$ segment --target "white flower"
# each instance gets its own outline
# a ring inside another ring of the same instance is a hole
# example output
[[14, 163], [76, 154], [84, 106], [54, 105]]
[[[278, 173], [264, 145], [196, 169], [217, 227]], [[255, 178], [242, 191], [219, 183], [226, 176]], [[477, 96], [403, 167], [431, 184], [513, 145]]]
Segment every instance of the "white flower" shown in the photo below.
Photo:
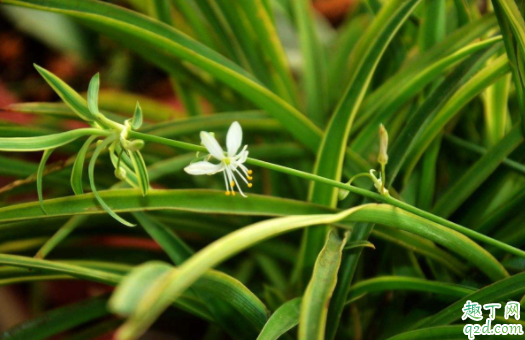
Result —
[[[234, 121], [228, 130], [226, 143], [227, 147], [227, 153], [226, 156], [222, 148], [214, 137], [209, 132], [201, 131], [200, 135], [202, 143], [209, 152], [204, 161], [199, 161], [191, 164], [184, 169], [188, 174], [195, 175], [212, 175], [222, 171], [223, 172], [226, 188], [226, 195], [235, 195], [234, 187], [236, 186], [241, 195], [246, 197], [242, 191], [237, 180], [237, 175], [246, 183], [248, 187], [252, 187], [251, 179], [252, 171], [247, 169], [244, 163], [248, 156], [247, 145], [237, 154], [242, 142], [242, 130], [240, 124]], [[208, 161], [212, 157], [220, 162], [215, 164]]]

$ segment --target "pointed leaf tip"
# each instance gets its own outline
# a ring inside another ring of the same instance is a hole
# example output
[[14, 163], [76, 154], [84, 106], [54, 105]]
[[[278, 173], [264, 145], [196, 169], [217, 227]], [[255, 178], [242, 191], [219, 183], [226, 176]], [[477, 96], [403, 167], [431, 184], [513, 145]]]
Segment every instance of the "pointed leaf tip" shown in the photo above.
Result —
[[143, 112], [141, 107], [138, 101], [137, 101], [135, 110], [131, 123], [131, 127], [135, 130], [139, 129], [142, 125], [143, 121]]
[[94, 115], [98, 114], [99, 110], [98, 109], [98, 101], [100, 82], [100, 74], [96, 73], [92, 78], [89, 84], [88, 93], [88, 107], [90, 112]]

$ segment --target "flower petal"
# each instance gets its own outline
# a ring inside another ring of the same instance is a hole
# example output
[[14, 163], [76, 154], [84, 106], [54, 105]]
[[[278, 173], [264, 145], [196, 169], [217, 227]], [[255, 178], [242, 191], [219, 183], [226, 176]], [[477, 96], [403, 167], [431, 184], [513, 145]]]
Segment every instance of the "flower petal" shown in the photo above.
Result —
[[243, 150], [240, 154], [240, 156], [238, 160], [236, 161], [241, 164], [245, 162], [246, 161], [249, 154], [249, 151], [245, 150]]
[[194, 175], [212, 175], [223, 170], [223, 163], [215, 164], [205, 161], [200, 161], [198, 162], [193, 163], [183, 169], [189, 174]]
[[242, 129], [240, 125], [237, 121], [234, 121], [231, 125], [229, 129], [227, 134], [227, 138], [226, 142], [227, 146], [228, 156], [231, 157], [235, 156], [242, 142]]
[[218, 160], [223, 160], [224, 158], [224, 154], [223, 150], [217, 141], [210, 133], [203, 131], [201, 131], [200, 135], [202, 143], [210, 153], [210, 154]]

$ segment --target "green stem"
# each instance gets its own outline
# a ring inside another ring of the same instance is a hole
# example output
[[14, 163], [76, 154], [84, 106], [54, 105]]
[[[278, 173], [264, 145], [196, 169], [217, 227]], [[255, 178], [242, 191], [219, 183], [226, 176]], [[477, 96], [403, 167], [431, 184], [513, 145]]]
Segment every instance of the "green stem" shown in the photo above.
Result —
[[[419, 216], [457, 231], [471, 238], [496, 247], [516, 256], [525, 257], [525, 252], [512, 246], [460, 225], [396, 199], [390, 196], [384, 195], [333, 180], [313, 174], [287, 167], [251, 158], [247, 158], [246, 163], [268, 169], [316, 182], [332, 186], [377, 201], [389, 204]], [[189, 143], [177, 141], [165, 138], [132, 131], [129, 132], [129, 137], [151, 142], [192, 151], [206, 152], [207, 151], [204, 147]]]

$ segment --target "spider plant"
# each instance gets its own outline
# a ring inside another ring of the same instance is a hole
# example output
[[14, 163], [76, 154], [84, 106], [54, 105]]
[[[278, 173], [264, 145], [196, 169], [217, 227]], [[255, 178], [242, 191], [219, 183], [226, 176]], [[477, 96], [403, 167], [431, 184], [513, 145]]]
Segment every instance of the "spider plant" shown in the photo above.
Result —
[[[524, 300], [525, 284], [524, 187], [525, 82], [523, 78], [525, 49], [524, 1], [507, 0], [477, 1], [463, 0], [365, 0], [354, 7], [339, 25], [331, 25], [305, 0], [172, 0], [130, 1], [117, 4], [91, 0], [1, 0], [2, 7], [17, 6], [62, 15], [129, 50], [165, 73], [183, 107], [183, 114], [174, 119], [166, 105], [150, 99], [105, 95], [103, 71], [82, 88], [74, 88], [49, 71], [36, 65], [43, 80], [39, 86], [50, 86], [63, 102], [18, 103], [3, 109], [40, 116], [30, 136], [25, 128], [7, 125], [0, 128], [0, 175], [16, 176], [18, 180], [0, 190], [2, 196], [36, 190], [39, 200], [0, 206], [0, 285], [57, 280], [87, 280], [116, 287], [113, 293], [50, 311], [4, 333], [3, 339], [44, 339], [62, 333], [64, 339], [89, 339], [112, 332], [118, 340], [145, 339], [156, 331], [178, 339], [462, 339], [465, 321], [461, 320], [464, 302], [493, 303]], [[92, 251], [83, 245], [95, 236], [119, 235], [153, 240], [162, 251], [99, 247]], [[42, 152], [39, 166], [6, 152]], [[60, 153], [67, 161], [47, 164], [52, 152]], [[66, 128], [70, 120], [78, 120], [79, 129]], [[500, 317], [499, 322], [524, 324]]]

